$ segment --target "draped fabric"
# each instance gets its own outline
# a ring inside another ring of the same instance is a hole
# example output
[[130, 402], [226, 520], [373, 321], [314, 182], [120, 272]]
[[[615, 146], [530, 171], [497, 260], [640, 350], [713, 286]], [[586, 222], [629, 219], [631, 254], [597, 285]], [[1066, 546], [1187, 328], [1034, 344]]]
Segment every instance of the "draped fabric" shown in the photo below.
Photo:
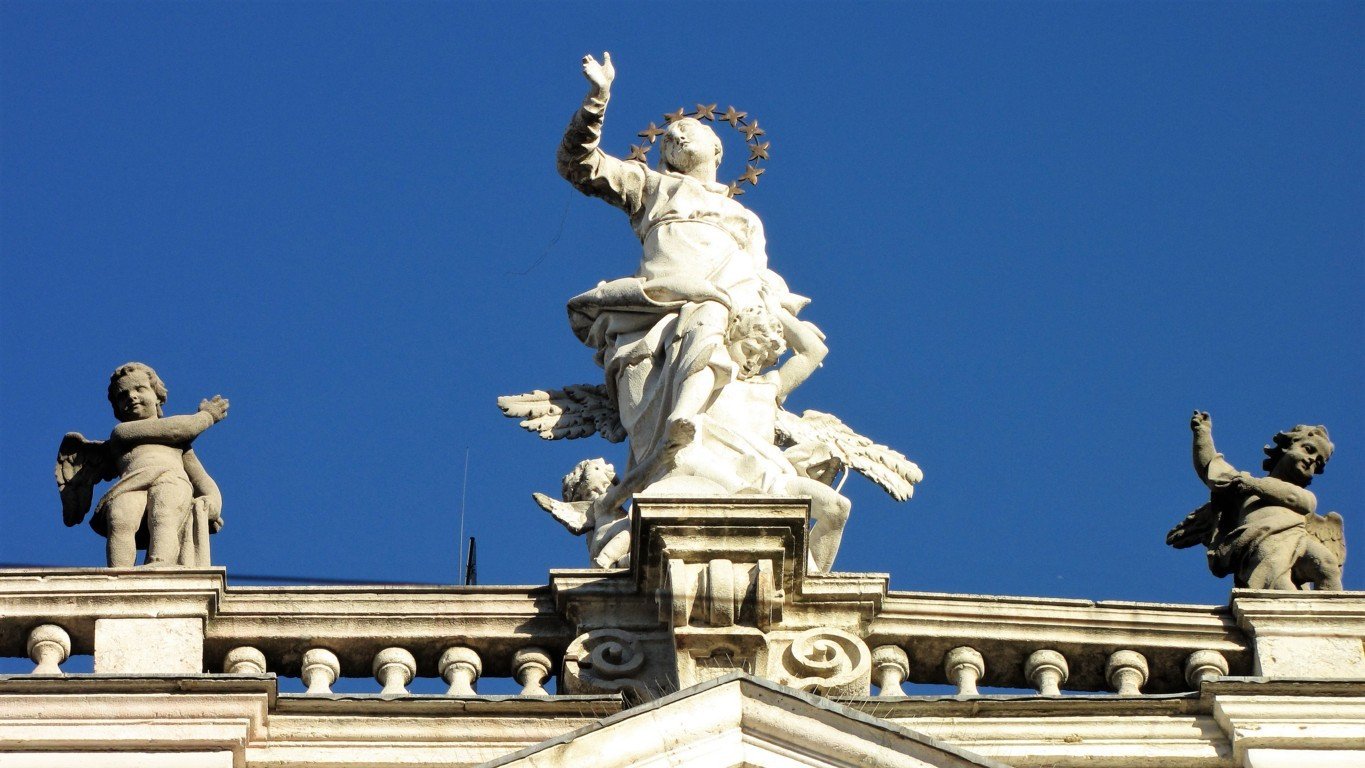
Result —
[[748, 305], [782, 302], [788, 293], [780, 278], [768, 270], [762, 224], [754, 214], [725, 194], [727, 187], [676, 173], [649, 169], [644, 163], [613, 158], [598, 149], [605, 102], [590, 97], [575, 115], [557, 152], [559, 172], [583, 193], [600, 198], [626, 212], [643, 248], [636, 275], [602, 283], [568, 301], [569, 324], [579, 340], [594, 349], [630, 440], [632, 465], [642, 460], [662, 440], [665, 421], [673, 411], [680, 388], [687, 379], [708, 367], [715, 370], [718, 385], [733, 379], [733, 364], [723, 343], [730, 313]]

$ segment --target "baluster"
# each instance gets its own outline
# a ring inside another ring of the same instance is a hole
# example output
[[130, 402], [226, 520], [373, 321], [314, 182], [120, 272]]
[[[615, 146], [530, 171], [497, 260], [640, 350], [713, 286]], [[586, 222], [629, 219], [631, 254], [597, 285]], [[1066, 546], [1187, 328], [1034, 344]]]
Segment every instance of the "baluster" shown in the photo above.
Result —
[[465, 696], [472, 696], [476, 695], [473, 685], [481, 673], [482, 669], [481, 661], [477, 653], [469, 647], [449, 647], [442, 655], [438, 665], [441, 676], [449, 685], [448, 695]]
[[878, 697], [900, 697], [905, 695], [901, 685], [909, 673], [909, 664], [907, 655], [900, 647], [892, 645], [883, 645], [874, 649], [872, 655], [872, 671], [874, 679], [879, 688]]
[[339, 678], [340, 666], [337, 656], [331, 651], [321, 648], [314, 648], [309, 650], [303, 655], [302, 664], [301, 679], [307, 687], [306, 694], [311, 695], [331, 695], [331, 686]]
[[1220, 652], [1209, 650], [1201, 650], [1193, 653], [1187, 659], [1184, 669], [1184, 676], [1187, 683], [1193, 690], [1198, 690], [1202, 683], [1227, 675], [1229, 668], [1226, 658]]
[[1025, 677], [1040, 695], [1051, 696], [1060, 695], [1059, 686], [1068, 679], [1069, 670], [1065, 657], [1059, 652], [1052, 650], [1039, 650], [1031, 654], [1025, 661]]
[[266, 673], [266, 659], [263, 653], [254, 647], [242, 646], [231, 649], [225, 656], [223, 663], [224, 671], [229, 674], [239, 674], [262, 675]]
[[544, 689], [543, 684], [549, 677], [552, 666], [551, 658], [543, 649], [531, 647], [519, 650], [513, 657], [512, 665], [514, 672], [514, 678], [523, 686], [520, 696], [549, 696], [548, 692]]
[[1120, 650], [1110, 655], [1106, 665], [1106, 679], [1119, 696], [1133, 696], [1140, 695], [1140, 688], [1147, 682], [1149, 674], [1147, 661], [1142, 654], [1129, 650]]
[[412, 654], [404, 648], [392, 647], [381, 650], [375, 657], [372, 666], [374, 677], [383, 686], [380, 695], [392, 696], [409, 694], [406, 687], [416, 675], [416, 661]]
[[59, 665], [70, 657], [71, 645], [69, 634], [61, 627], [50, 623], [35, 627], [30, 633], [27, 640], [27, 653], [36, 665], [31, 674], [63, 675]]
[[978, 695], [977, 681], [984, 675], [985, 670], [984, 659], [978, 651], [970, 647], [961, 646], [951, 649], [945, 656], [944, 669], [947, 679], [957, 687], [957, 696]]

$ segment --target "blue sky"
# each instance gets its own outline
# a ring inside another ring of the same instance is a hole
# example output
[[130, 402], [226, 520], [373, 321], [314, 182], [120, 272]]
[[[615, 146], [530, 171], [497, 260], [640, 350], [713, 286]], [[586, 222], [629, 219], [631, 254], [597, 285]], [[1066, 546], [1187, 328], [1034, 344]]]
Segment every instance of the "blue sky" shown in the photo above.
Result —
[[[914, 500], [898, 505], [859, 477], [844, 487], [855, 506], [836, 569], [890, 572], [894, 589], [1223, 604], [1231, 582], [1208, 575], [1201, 553], [1166, 548], [1165, 530], [1206, 498], [1190, 467], [1187, 421], [1193, 407], [1213, 412], [1219, 447], [1238, 468], [1259, 470], [1260, 448], [1274, 432], [1300, 422], [1328, 425], [1338, 453], [1312, 490], [1347, 519], [1348, 539], [1365, 541], [1365, 419], [1361, 410], [1365, 253], [1365, 5], [1354, 3], [591, 4], [6, 2], [0, 5], [0, 370], [0, 562], [102, 565], [104, 543], [87, 527], [64, 529], [50, 467], [63, 432], [105, 436], [114, 423], [103, 393], [110, 370], [129, 359], [152, 363], [170, 386], [169, 412], [190, 412], [205, 395], [230, 397], [231, 416], [200, 439], [196, 449], [225, 492], [227, 527], [214, 540], [214, 559], [232, 572], [453, 583], [465, 455], [469, 455], [466, 532], [478, 537], [481, 582], [544, 584], [548, 568], [583, 565], [585, 548], [530, 502], [582, 457], [624, 455], [602, 439], [543, 443], [497, 412], [497, 395], [601, 379], [590, 353], [567, 330], [565, 299], [635, 268], [640, 251], [622, 214], [576, 192], [553, 172], [554, 149], [584, 90], [578, 58], [610, 49], [619, 68], [603, 146], [623, 156], [640, 128], [683, 105], [732, 104], [759, 119], [773, 145], [763, 182], [742, 199], [765, 220], [771, 265], [812, 302], [805, 315], [827, 332], [831, 355], [789, 405], [827, 411], [917, 460], [927, 475]], [[1365, 565], [1348, 562], [1347, 588], [1365, 588]]]

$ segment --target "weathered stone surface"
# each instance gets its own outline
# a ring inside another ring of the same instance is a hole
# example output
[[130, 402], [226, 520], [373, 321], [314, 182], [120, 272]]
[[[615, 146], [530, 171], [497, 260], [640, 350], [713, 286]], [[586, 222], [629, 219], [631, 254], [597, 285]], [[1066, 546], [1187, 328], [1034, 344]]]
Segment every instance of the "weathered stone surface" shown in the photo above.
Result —
[[1233, 468], [1214, 447], [1210, 414], [1196, 411], [1191, 420], [1194, 461], [1197, 474], [1210, 490], [1210, 501], [1189, 515], [1167, 534], [1167, 544], [1177, 548], [1205, 545], [1211, 572], [1216, 576], [1233, 575], [1236, 588], [1298, 590], [1311, 583], [1319, 590], [1342, 590], [1341, 571], [1346, 552], [1342, 519], [1336, 512], [1318, 515], [1316, 495], [1306, 490], [1314, 474], [1321, 474], [1334, 449], [1323, 426], [1300, 425], [1275, 435], [1272, 444], [1265, 447], [1267, 477], [1259, 478]]
[[265, 656], [257, 649], [247, 646], [240, 646], [233, 649], [224, 657], [223, 668], [226, 673], [237, 674], [264, 675], [267, 670], [267, 662]]
[[80, 524], [89, 510], [94, 487], [103, 480], [120, 480], [100, 499], [90, 523], [92, 528], [107, 539], [107, 564], [112, 568], [133, 567], [138, 549], [147, 549], [145, 565], [202, 567], [210, 565], [208, 536], [222, 528], [222, 495], [191, 446], [200, 433], [227, 417], [228, 401], [218, 396], [203, 401], [194, 415], [162, 417], [168, 391], [154, 370], [142, 363], [127, 363], [112, 372], [107, 395], [119, 422], [107, 441], [88, 441], [78, 433], [68, 433], [60, 444], [55, 472], [67, 527]]
[[451, 647], [444, 651], [439, 662], [440, 676], [449, 684], [448, 695], [467, 696], [476, 695], [474, 684], [482, 672], [482, 661], [476, 652], [466, 647]]
[[1365, 593], [1308, 591], [1288, 594], [1271, 591], [1233, 590], [1232, 609], [1239, 624], [1253, 639], [1255, 654], [1254, 674], [1276, 677], [1329, 678], [1365, 679]]
[[94, 668], [97, 673], [165, 673], [197, 674], [203, 671], [204, 647], [204, 621], [197, 618], [158, 618], [154, 619], [97, 619], [95, 629]]
[[1120, 696], [1133, 696], [1140, 695], [1142, 686], [1148, 681], [1149, 671], [1147, 660], [1142, 654], [1128, 650], [1120, 650], [1110, 655], [1106, 663], [1106, 676], [1112, 689]]
[[45, 624], [34, 628], [28, 635], [27, 651], [30, 658], [36, 665], [33, 674], [61, 674], [60, 664], [71, 655], [71, 642], [69, 634], [58, 625]]

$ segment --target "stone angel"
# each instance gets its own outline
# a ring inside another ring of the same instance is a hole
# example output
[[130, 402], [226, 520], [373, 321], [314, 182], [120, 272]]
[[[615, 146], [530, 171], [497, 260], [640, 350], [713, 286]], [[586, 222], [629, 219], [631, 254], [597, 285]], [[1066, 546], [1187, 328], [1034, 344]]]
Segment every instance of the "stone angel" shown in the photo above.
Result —
[[[762, 493], [811, 497], [813, 525], [810, 540], [810, 565], [813, 572], [828, 572], [832, 567], [851, 505], [832, 485], [840, 471], [851, 469], [867, 476], [900, 501], [909, 498], [923, 473], [901, 454], [859, 435], [832, 416], [810, 410], [798, 416], [781, 408], [788, 394], [816, 369], [827, 351], [818, 328], [787, 313], [772, 314], [761, 307], [749, 307], [732, 315], [724, 339], [732, 363], [724, 385], [716, 389], [697, 416], [680, 420], [661, 449], [630, 468], [625, 477], [592, 503], [603, 510], [614, 509], [635, 492], [704, 495]], [[521, 418], [521, 426], [548, 439], [592, 435], [585, 425], [602, 419], [604, 437], [617, 433], [607, 414], [610, 400], [604, 387], [593, 398], [582, 394], [590, 385], [499, 398], [499, 405], [507, 416]], [[789, 345], [793, 355], [772, 371]]]
[[109, 378], [108, 397], [118, 422], [107, 441], [92, 441], [77, 433], [67, 433], [60, 445], [55, 471], [66, 526], [77, 526], [89, 512], [95, 486], [102, 481], [119, 479], [99, 501], [89, 524], [105, 539], [108, 567], [132, 567], [138, 550], [146, 549], [145, 566], [209, 566], [208, 535], [223, 527], [221, 491], [197, 458], [191, 444], [200, 434], [226, 417], [229, 403], [219, 395], [201, 402], [197, 414], [162, 416], [168, 390], [154, 370], [145, 364], [133, 362], [118, 367]]
[[1264, 478], [1234, 469], [1214, 447], [1211, 419], [1207, 412], [1195, 411], [1191, 419], [1195, 471], [1210, 490], [1210, 501], [1191, 513], [1167, 534], [1167, 544], [1178, 549], [1205, 545], [1211, 573], [1220, 577], [1233, 574], [1235, 586], [1256, 589], [1298, 590], [1311, 583], [1319, 590], [1342, 590], [1341, 575], [1346, 553], [1342, 516], [1334, 512], [1318, 515], [1316, 496], [1307, 490], [1313, 475], [1322, 473], [1334, 449], [1324, 426], [1299, 425], [1275, 435], [1272, 444], [1265, 447]]
[[614, 467], [601, 458], [580, 461], [563, 479], [561, 501], [544, 494], [534, 492], [533, 497], [540, 506], [574, 535], [587, 535], [589, 560], [599, 568], [627, 568], [630, 560], [630, 521], [627, 511], [619, 504], [613, 507], [600, 507], [592, 503], [606, 495], [617, 480]]

